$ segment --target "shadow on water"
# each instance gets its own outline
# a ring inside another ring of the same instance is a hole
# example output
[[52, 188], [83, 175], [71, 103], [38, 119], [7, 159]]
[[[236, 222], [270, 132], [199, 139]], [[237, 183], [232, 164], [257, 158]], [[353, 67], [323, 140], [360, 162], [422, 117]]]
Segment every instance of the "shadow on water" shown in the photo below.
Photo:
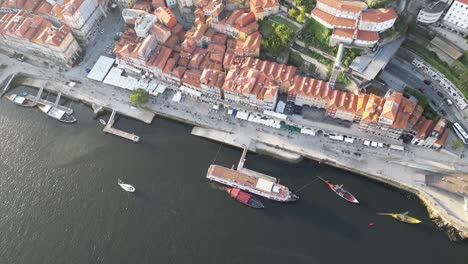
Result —
[[149, 196], [144, 192], [140, 190], [137, 189], [133, 195], [136, 197], [134, 198], [140, 199], [146, 202], [147, 201], [151, 200]]
[[[358, 240], [361, 236], [357, 228], [344, 218], [328, 207], [321, 206], [306, 200], [300, 200], [292, 204], [284, 204], [276, 205], [271, 202], [265, 202], [265, 207], [269, 210], [265, 210], [267, 215], [274, 221], [282, 221], [282, 218], [293, 218], [306, 224], [311, 225], [319, 229], [324, 230], [331, 231], [352, 240]], [[284, 210], [288, 210], [286, 215]]]

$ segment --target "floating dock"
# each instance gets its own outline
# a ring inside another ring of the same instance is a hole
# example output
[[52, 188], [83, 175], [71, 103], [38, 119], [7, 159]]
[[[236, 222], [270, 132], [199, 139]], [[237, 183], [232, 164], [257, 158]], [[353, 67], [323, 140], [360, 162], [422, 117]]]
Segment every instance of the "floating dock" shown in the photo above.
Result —
[[116, 129], [112, 127], [115, 121], [116, 110], [113, 109], [112, 113], [106, 125], [103, 130], [105, 133], [109, 133], [126, 139], [130, 140], [134, 142], [139, 142], [139, 136]]

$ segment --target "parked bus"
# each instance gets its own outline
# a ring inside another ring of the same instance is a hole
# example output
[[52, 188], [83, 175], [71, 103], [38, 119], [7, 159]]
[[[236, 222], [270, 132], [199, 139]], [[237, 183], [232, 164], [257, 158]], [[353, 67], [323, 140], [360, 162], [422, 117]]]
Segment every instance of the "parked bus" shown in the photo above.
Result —
[[468, 135], [467, 133], [461, 126], [458, 122], [454, 122], [453, 125], [453, 127], [458, 137], [466, 144], [468, 143]]

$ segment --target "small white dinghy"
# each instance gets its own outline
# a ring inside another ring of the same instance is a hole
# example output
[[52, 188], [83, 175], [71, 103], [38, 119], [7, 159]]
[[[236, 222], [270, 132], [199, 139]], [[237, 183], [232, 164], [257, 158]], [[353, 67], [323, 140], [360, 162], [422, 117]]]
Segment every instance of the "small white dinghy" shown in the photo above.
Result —
[[133, 192], [131, 193], [135, 192], [135, 188], [131, 185], [127, 184], [123, 182], [119, 179], [118, 178], [118, 183], [120, 187], [124, 189], [124, 190], [128, 192]]

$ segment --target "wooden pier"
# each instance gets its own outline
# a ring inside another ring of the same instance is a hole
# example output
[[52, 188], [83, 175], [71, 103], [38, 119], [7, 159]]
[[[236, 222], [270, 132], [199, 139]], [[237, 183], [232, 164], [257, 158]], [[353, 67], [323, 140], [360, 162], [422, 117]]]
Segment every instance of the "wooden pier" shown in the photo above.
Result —
[[9, 90], [10, 86], [11, 83], [14, 78], [15, 78], [16, 74], [16, 73], [12, 75], [6, 84], [0, 92], [0, 97], [1, 97]]
[[245, 158], [249, 149], [249, 147], [245, 145], [243, 145], [243, 151], [237, 167], [237, 171], [241, 172], [247, 175], [252, 176], [259, 178], [263, 178], [263, 179], [276, 182], [277, 180], [276, 178], [268, 175], [251, 170], [248, 169], [244, 167], [246, 159], [247, 158]]
[[103, 130], [105, 133], [109, 133], [126, 139], [130, 140], [134, 142], [138, 142], [139, 140], [139, 136], [129, 133], [116, 129], [112, 127], [114, 124], [115, 120], [116, 110], [113, 109], [112, 113], [106, 125]]
[[59, 94], [57, 96], [57, 100], [54, 102], [49, 101], [41, 98], [44, 89], [45, 88], [41, 87], [38, 92], [36, 96], [28, 95], [27, 94], [26, 98], [38, 104], [44, 105], [48, 105], [56, 108], [63, 111], [68, 114], [73, 114], [73, 109], [60, 105], [58, 105], [59, 100], [60, 100], [61, 95], [60, 91]]

